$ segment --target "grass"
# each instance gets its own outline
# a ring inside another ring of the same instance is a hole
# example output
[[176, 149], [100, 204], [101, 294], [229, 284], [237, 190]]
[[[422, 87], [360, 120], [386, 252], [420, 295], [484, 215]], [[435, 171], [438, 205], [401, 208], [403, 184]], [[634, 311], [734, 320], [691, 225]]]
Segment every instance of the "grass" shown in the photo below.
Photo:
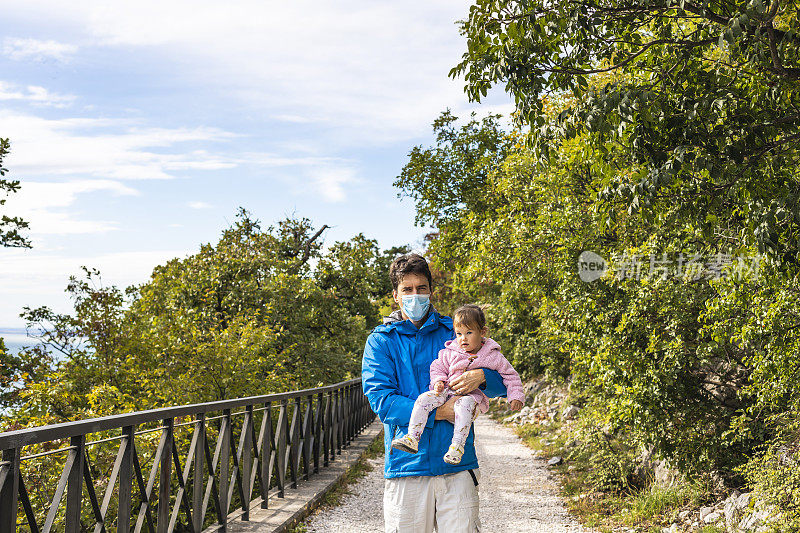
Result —
[[663, 487], [655, 484], [647, 488], [633, 494], [628, 498], [627, 513], [627, 522], [630, 524], [659, 517], [667, 518], [670, 522], [677, 520], [678, 511], [690, 504], [693, 508], [699, 504], [703, 491], [697, 487], [690, 486], [670, 487]]
[[[358, 460], [336, 484], [322, 499], [319, 507], [313, 512], [315, 513], [321, 510], [329, 509], [340, 505], [345, 495], [350, 494], [349, 487], [364, 477], [373, 470], [373, 466], [369, 464], [368, 460], [383, 455], [384, 451], [383, 446], [383, 432], [382, 430], [370, 444], [369, 444]], [[306, 533], [307, 527], [303, 522], [287, 529], [287, 533]]]

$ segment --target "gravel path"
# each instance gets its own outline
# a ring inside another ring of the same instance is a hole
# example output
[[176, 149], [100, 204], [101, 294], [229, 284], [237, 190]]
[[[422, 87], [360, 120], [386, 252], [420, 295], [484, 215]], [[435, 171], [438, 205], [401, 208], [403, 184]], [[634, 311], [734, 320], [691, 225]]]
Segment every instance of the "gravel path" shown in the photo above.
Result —
[[[480, 512], [483, 531], [491, 533], [577, 533], [585, 531], [567, 512], [557, 495], [557, 487], [547, 471], [545, 460], [533, 458], [532, 451], [523, 444], [510, 428], [500, 425], [486, 416], [481, 416], [475, 421], [476, 443], [481, 475], [480, 489]], [[339, 507], [318, 512], [307, 520], [306, 525], [308, 533], [382, 533], [383, 456], [370, 461], [374, 469], [355, 486], [350, 487], [350, 492]]]

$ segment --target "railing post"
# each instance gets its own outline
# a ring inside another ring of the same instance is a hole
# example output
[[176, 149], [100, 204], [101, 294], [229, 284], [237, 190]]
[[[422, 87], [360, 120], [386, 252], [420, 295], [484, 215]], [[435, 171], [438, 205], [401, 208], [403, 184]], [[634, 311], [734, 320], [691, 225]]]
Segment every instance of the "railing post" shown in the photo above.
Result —
[[133, 481], [133, 454], [135, 429], [134, 426], [127, 426], [122, 429], [122, 440], [119, 446], [124, 446], [124, 449], [119, 473], [117, 527], [117, 533], [129, 533], [130, 529], [132, 483]]
[[354, 384], [352, 392], [352, 421], [352, 432], [353, 436], [352, 439], [354, 440], [356, 435], [360, 430], [360, 414], [359, 410], [360, 406], [359, 397], [359, 392], [358, 388]]
[[351, 443], [354, 439], [358, 429], [358, 407], [356, 389], [355, 385], [352, 385], [350, 392], [350, 441]]
[[351, 408], [350, 406], [351, 414], [351, 443], [355, 438], [355, 436], [359, 429], [358, 424], [359, 417], [358, 414], [358, 403], [357, 390], [355, 384], [351, 388]]
[[354, 435], [361, 431], [361, 418], [362, 420], [361, 412], [360, 389], [354, 386], [354, 392], [353, 390], [354, 400], [354, 406], [355, 406], [353, 414], [354, 416]]
[[164, 430], [164, 445], [161, 451], [160, 464], [160, 474], [158, 500], [157, 533], [167, 533], [169, 527], [170, 511], [170, 489], [171, 469], [173, 438], [174, 418], [163, 419]]
[[307, 408], [303, 420], [303, 479], [308, 481], [311, 468], [311, 458], [310, 458], [313, 436], [312, 428], [313, 420], [313, 395], [309, 395], [308, 398]]
[[269, 489], [271, 482], [271, 477], [273, 462], [272, 452], [273, 448], [272, 437], [272, 425], [271, 402], [265, 402], [264, 418], [262, 420], [262, 431], [260, 437], [261, 443], [260, 462], [260, 487], [262, 500], [261, 505], [262, 510], [268, 508]]
[[253, 406], [248, 404], [245, 408], [246, 412], [242, 428], [243, 435], [240, 437], [243, 441], [242, 454], [240, 461], [241, 469], [241, 479], [243, 498], [241, 503], [243, 512], [242, 521], [249, 521], [250, 499], [251, 498], [250, 483], [252, 472], [252, 431], [251, 426], [253, 423]]
[[15, 533], [17, 516], [18, 504], [20, 457], [20, 448], [11, 449], [3, 450], [2, 455], [2, 459], [3, 463], [0, 467], [0, 533]]
[[344, 387], [339, 389], [339, 398], [337, 412], [337, 454], [340, 455], [344, 444], [344, 408], [345, 392]]
[[352, 442], [353, 438], [353, 422], [354, 418], [353, 414], [353, 393], [354, 387], [351, 385], [347, 387], [347, 400], [345, 405], [346, 413], [346, 430], [347, 432], [345, 444], [348, 445]]
[[330, 426], [329, 445], [330, 446], [329, 457], [330, 461], [334, 461], [336, 453], [337, 426], [338, 406], [338, 390], [334, 390], [331, 394]]
[[297, 488], [297, 478], [299, 462], [299, 443], [302, 423], [301, 418], [302, 406], [300, 398], [295, 398], [291, 427], [289, 431], [290, 439], [290, 448], [289, 461], [291, 481], [292, 481], [291, 488]]
[[[80, 519], [81, 511], [81, 504], [83, 488], [83, 475], [85, 451], [85, 435], [79, 435], [71, 438], [71, 447], [70, 454], [73, 459], [67, 482], [65, 525], [65, 533], [80, 533], [81, 529]], [[16, 508], [13, 513], [16, 514]]]
[[196, 415], [195, 430], [197, 437], [197, 443], [194, 452], [193, 476], [192, 517], [192, 528], [194, 533], [200, 533], [203, 525], [204, 471], [204, 455], [206, 447], [205, 413], [200, 413]]
[[218, 467], [219, 475], [219, 489], [220, 511], [219, 521], [222, 531], [226, 531], [229, 506], [229, 479], [230, 439], [231, 409], [224, 409], [222, 421], [218, 438], [222, 439], [222, 443]]
[[354, 385], [353, 392], [353, 421], [354, 435], [358, 433], [361, 429], [360, 424], [361, 419], [360, 410], [360, 403], [359, 392]]
[[286, 446], [288, 427], [287, 413], [288, 405], [288, 400], [281, 400], [277, 429], [276, 441], [275, 445], [276, 449], [278, 496], [284, 499], [285, 483], [285, 466]]
[[323, 393], [317, 393], [317, 407], [314, 420], [314, 442], [313, 453], [314, 473], [318, 473], [319, 471], [322, 442], [322, 430], [324, 413], [323, 400]]
[[364, 406], [364, 398], [363, 391], [359, 388], [357, 395], [359, 402], [359, 431], [364, 429], [366, 426], [366, 412]]
[[340, 415], [339, 419], [340, 433], [340, 439], [339, 446], [336, 453], [340, 453], [346, 446], [346, 411], [347, 391], [347, 387], [343, 386], [340, 390]]
[[331, 418], [332, 396], [332, 392], [328, 391], [325, 395], [325, 404], [323, 418], [323, 466], [325, 467], [329, 466], [329, 456], [331, 437]]
[[359, 396], [361, 403], [361, 417], [362, 421], [361, 426], [362, 429], [366, 428], [368, 423], [368, 409], [367, 411], [368, 404], [365, 395], [361, 389]]
[[335, 460], [339, 437], [339, 390], [337, 389], [332, 392], [331, 419], [331, 425], [330, 460], [333, 461]]

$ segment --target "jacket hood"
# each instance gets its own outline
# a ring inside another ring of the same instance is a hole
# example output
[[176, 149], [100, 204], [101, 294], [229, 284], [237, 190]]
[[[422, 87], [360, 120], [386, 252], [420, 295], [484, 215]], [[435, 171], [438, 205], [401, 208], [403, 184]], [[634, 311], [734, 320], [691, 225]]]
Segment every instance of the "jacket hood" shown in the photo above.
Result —
[[402, 316], [401, 310], [397, 309], [389, 315], [383, 317], [383, 324], [388, 324], [404, 320]]
[[[490, 338], [484, 336], [484, 342], [478, 352], [473, 355], [479, 356], [484, 355], [492, 351], [496, 350], [500, 351], [500, 346], [497, 342]], [[445, 342], [445, 347], [452, 350], [463, 353], [467, 353], [466, 350], [462, 349], [458, 344], [456, 339]]]

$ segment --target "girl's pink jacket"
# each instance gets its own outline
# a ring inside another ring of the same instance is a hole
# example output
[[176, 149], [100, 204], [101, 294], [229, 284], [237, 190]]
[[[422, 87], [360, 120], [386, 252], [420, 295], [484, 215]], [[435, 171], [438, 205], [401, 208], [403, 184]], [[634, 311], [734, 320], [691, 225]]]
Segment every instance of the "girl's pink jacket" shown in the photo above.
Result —
[[[463, 373], [467, 369], [485, 368], [495, 370], [500, 373], [507, 390], [507, 401], [518, 399], [524, 403], [525, 399], [520, 376], [502, 354], [498, 343], [487, 336], [477, 354], [471, 354], [462, 349], [457, 345], [455, 340], [451, 340], [445, 343], [445, 347], [438, 353], [438, 358], [431, 363], [430, 370], [430, 389], [440, 380], [449, 386], [449, 382]], [[488, 398], [477, 388], [470, 394], [478, 403], [481, 412], [487, 412], [489, 405]]]

